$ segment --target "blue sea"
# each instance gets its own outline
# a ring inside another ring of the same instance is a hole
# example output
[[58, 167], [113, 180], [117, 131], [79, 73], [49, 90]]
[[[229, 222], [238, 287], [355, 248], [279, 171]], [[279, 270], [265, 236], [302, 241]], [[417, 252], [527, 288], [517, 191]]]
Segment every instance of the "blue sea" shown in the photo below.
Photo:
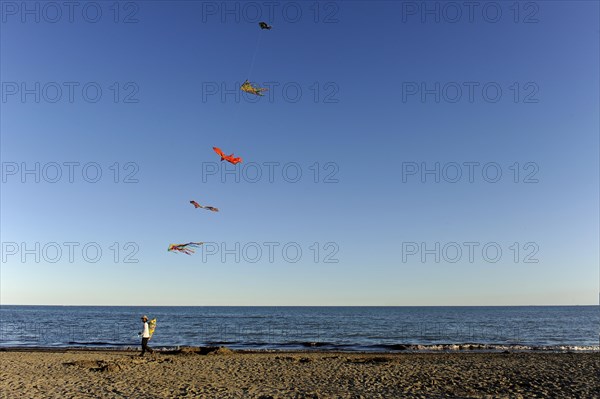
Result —
[[125, 349], [139, 346], [138, 332], [142, 329], [140, 318], [144, 314], [157, 319], [157, 327], [151, 342], [151, 347], [170, 349], [183, 346], [226, 346], [233, 349], [258, 350], [325, 350], [393, 352], [400, 351], [440, 351], [467, 350], [492, 351], [513, 350], [586, 351], [599, 350], [600, 312], [599, 306], [491, 307], [134, 307], [92, 306], [5, 306], [0, 306], [0, 347], [79, 348], [106, 348]]

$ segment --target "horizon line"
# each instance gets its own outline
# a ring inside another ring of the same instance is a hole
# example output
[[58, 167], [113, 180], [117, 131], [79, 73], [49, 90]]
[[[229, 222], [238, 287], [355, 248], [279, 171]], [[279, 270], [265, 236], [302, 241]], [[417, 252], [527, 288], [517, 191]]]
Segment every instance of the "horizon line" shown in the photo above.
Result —
[[533, 304], [523, 305], [116, 305], [96, 304], [92, 305], [72, 304], [0, 304], [0, 307], [5, 306], [46, 306], [75, 307], [249, 307], [247, 308], [254, 307], [567, 307], [590, 306], [600, 306], [600, 304], [551, 304], [537, 305]]

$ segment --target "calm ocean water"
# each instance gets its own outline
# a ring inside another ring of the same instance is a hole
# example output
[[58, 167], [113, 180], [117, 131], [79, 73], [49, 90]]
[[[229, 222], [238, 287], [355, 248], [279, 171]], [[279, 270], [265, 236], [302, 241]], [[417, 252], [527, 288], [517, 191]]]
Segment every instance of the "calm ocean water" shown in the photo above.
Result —
[[146, 307], [120, 307], [6, 306], [0, 306], [0, 347], [103, 347], [120, 348], [137, 347], [139, 343], [138, 333], [141, 329], [140, 317], [144, 314], [158, 319], [157, 328], [151, 343], [152, 347], [203, 346], [222, 345], [237, 349], [297, 349], [367, 351], [427, 350], [503, 350], [507, 348], [529, 350], [599, 350], [600, 310], [598, 306], [517, 307]]

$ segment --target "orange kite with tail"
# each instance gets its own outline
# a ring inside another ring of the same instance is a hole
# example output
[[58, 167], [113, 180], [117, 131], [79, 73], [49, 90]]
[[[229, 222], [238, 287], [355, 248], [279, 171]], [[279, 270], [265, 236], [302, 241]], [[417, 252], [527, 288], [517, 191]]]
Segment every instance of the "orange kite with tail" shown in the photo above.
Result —
[[234, 155], [233, 153], [229, 155], [224, 154], [222, 150], [221, 149], [217, 147], [213, 147], [213, 150], [221, 157], [221, 161], [225, 160], [235, 165], [236, 164], [242, 162], [242, 158], [240, 157], [236, 157], [232, 156]]

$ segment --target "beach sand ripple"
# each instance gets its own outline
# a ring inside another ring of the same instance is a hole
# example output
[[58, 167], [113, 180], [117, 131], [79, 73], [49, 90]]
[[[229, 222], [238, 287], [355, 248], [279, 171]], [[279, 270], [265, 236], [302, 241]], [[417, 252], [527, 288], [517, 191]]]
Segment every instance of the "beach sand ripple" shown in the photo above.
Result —
[[0, 397], [5, 398], [254, 398], [260, 399], [395, 398], [600, 398], [600, 353], [417, 353], [383, 354], [308, 352], [237, 353], [225, 348], [185, 348], [181, 350], [140, 357], [137, 352], [120, 351], [0, 351]]

